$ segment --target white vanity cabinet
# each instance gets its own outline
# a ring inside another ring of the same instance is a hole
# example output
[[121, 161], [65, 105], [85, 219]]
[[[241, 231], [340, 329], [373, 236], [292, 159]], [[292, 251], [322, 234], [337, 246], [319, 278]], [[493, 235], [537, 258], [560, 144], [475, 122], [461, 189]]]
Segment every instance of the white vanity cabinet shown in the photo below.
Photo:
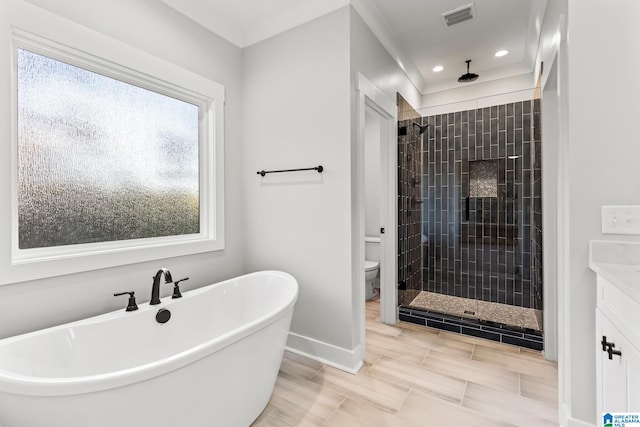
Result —
[[[640, 412], [640, 303], [623, 290], [598, 274], [597, 283], [596, 337], [597, 393], [598, 417], [604, 412]], [[640, 272], [638, 272], [637, 283], [640, 284]]]

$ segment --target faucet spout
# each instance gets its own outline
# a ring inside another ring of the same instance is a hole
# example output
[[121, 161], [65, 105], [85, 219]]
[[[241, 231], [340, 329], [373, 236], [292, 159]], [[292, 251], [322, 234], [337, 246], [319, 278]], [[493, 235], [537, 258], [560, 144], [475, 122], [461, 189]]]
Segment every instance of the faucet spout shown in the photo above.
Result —
[[172, 283], [172, 278], [171, 274], [168, 269], [164, 268], [160, 268], [157, 272], [154, 277], [153, 281], [152, 292], [151, 296], [150, 305], [155, 305], [160, 304], [159, 291], [161, 278], [164, 276], [166, 284]]

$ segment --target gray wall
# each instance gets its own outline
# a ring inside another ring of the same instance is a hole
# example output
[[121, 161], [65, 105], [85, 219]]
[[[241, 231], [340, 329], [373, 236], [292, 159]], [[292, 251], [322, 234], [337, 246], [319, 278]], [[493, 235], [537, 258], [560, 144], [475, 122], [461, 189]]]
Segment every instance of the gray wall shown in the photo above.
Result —
[[[268, 268], [287, 271], [296, 277], [301, 287], [291, 329], [297, 340], [288, 344], [307, 353], [312, 352], [311, 343], [318, 341], [320, 347], [332, 346], [345, 357], [353, 350], [351, 314], [350, 196], [349, 93], [349, 8], [336, 11], [244, 49], [245, 68], [244, 73], [243, 116], [246, 124], [243, 130], [243, 164], [241, 168], [243, 178], [245, 237], [247, 269], [251, 271]], [[324, 173], [303, 172], [257, 176], [256, 170], [304, 168], [323, 164]]]
[[[413, 91], [411, 98], [417, 98], [415, 90], [397, 65], [376, 39], [357, 13], [350, 7], [345, 7], [245, 49], [243, 116], [248, 125], [243, 130], [243, 190], [246, 209], [244, 214], [247, 269], [278, 268], [292, 273], [300, 283], [300, 295], [294, 315], [289, 345], [298, 350], [353, 369], [361, 343], [358, 326], [364, 318], [359, 309], [365, 303], [355, 298], [359, 284], [353, 281], [353, 265], [359, 265], [352, 252], [357, 225], [354, 221], [355, 144], [357, 139], [355, 90], [356, 74], [361, 72], [393, 100], [397, 91]], [[309, 172], [260, 178], [255, 175], [256, 170], [305, 167], [321, 164], [327, 169], [321, 175]]]

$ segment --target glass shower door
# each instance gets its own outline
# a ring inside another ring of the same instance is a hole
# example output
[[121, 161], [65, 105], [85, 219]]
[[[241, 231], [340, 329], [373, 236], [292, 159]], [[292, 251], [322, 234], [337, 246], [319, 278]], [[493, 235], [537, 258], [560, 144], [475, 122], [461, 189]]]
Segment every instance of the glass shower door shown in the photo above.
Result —
[[422, 172], [422, 137], [414, 123], [421, 124], [421, 120], [411, 118], [398, 122], [398, 216], [398, 304], [404, 306], [410, 305], [422, 290], [422, 196], [421, 176]]

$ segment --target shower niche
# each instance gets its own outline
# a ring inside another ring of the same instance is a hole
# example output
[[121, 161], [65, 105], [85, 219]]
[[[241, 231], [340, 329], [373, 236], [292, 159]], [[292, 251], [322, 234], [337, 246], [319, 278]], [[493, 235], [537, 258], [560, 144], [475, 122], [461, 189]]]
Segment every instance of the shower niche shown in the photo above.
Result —
[[466, 196], [463, 201], [464, 207], [461, 220], [461, 245], [468, 243], [484, 244], [514, 247], [517, 236], [517, 227], [515, 223], [517, 216], [514, 211], [515, 203], [517, 196], [514, 192], [515, 182], [507, 182], [506, 173], [507, 166], [503, 159], [462, 161], [462, 191]]

